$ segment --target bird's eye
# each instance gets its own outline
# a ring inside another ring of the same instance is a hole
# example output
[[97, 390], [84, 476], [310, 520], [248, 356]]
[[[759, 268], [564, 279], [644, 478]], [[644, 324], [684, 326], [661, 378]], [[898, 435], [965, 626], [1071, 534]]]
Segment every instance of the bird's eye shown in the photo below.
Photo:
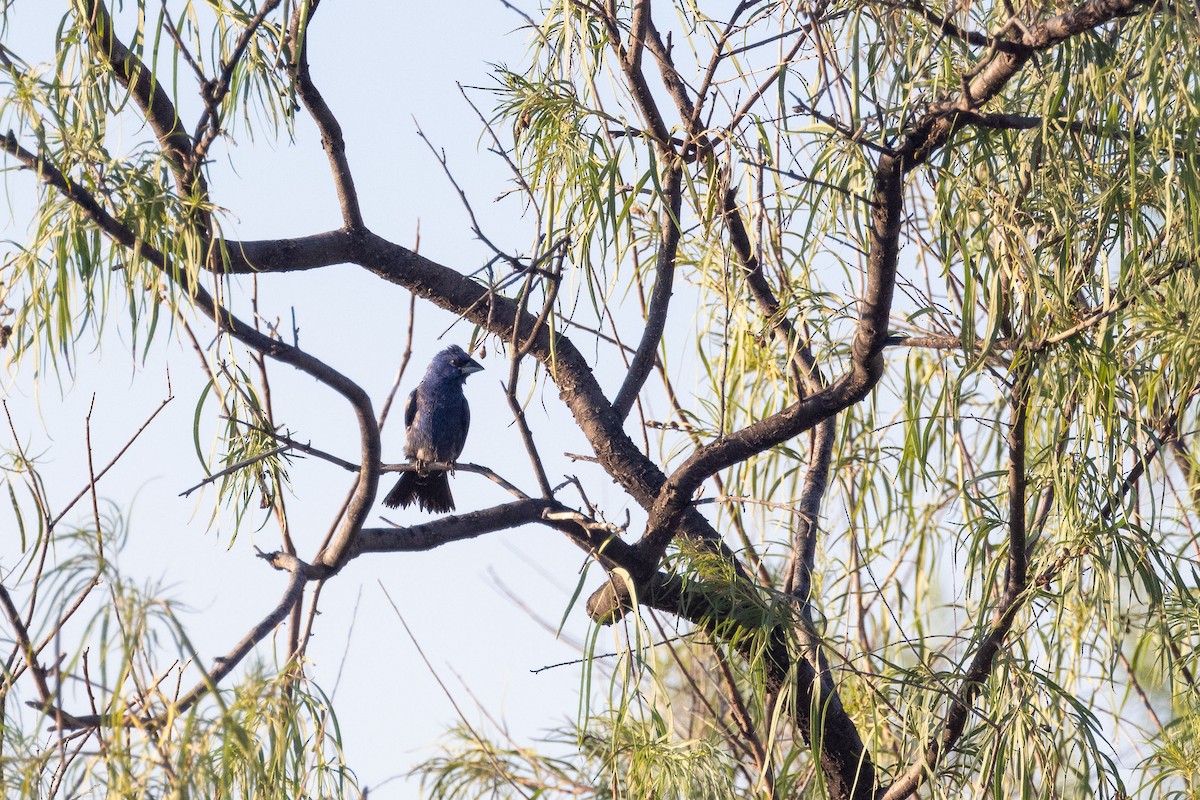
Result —
[[452, 366], [461, 368], [465, 363], [465, 359], [460, 358], [456, 358], [451, 361]]

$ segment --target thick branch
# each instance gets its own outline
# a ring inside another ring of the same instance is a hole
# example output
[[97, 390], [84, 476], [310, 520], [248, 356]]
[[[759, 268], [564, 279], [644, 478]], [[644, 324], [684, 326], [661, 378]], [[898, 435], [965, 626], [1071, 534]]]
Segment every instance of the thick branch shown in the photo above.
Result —
[[629, 45], [625, 55], [625, 65], [629, 70], [640, 71], [642, 62], [642, 54], [644, 49], [647, 29], [650, 20], [651, 0], [634, 0], [630, 26]]
[[694, 121], [695, 105], [682, 78], [674, 64], [669, 47], [664, 43], [658, 30], [651, 20], [648, 29], [647, 43], [654, 57], [665, 88], [675, 104], [690, 141], [699, 131], [698, 121]]
[[526, 499], [480, 511], [445, 517], [423, 524], [398, 528], [363, 528], [349, 554], [350, 559], [366, 553], [427, 551], [451, 542], [467, 540], [489, 533], [505, 530], [541, 520], [543, 512], [558, 504], [541, 499]]
[[[542, 498], [528, 498], [478, 511], [442, 517], [427, 523], [412, 526], [389, 528], [364, 528], [351, 549], [349, 559], [366, 553], [415, 552], [431, 550], [448, 543], [467, 540], [486, 534], [510, 529], [532, 523], [543, 523], [559, 529], [563, 522], [573, 524], [575, 533], [588, 524], [578, 513], [555, 501]], [[600, 539], [609, 560], [620, 553], [629, 553], [625, 548], [607, 548]], [[603, 526], [591, 522], [593, 530], [604, 533]]]
[[280, 273], [318, 268], [350, 263], [354, 261], [353, 249], [360, 238], [344, 229], [339, 229], [292, 239], [252, 240], [223, 240], [221, 244], [224, 260], [220, 268], [224, 272], [236, 274], [267, 273]]

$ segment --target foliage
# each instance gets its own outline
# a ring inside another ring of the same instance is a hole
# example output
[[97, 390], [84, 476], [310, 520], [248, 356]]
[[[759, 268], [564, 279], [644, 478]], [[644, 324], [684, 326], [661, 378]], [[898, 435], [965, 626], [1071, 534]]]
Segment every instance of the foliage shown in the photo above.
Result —
[[[196, 662], [172, 607], [113, 572], [120, 515], [75, 532], [62, 526], [18, 441], [4, 466], [21, 529], [21, 559], [4, 564], [3, 585], [30, 598], [26, 619], [12, 607], [3, 697], [36, 698], [37, 714], [4, 701], [5, 769], [28, 795], [69, 794], [94, 782], [126, 795], [344, 796], [354, 787], [329, 701], [305, 678], [300, 603], [366, 549], [405, 551], [536, 521], [560, 531], [603, 569], [585, 608], [597, 625], [585, 654], [579, 716], [537, 749], [488, 738], [464, 722], [417, 772], [431, 796], [748, 797], [1183, 797], [1195, 792], [1198, 625], [1196, 403], [1200, 382], [1200, 22], [1191, 6], [1138, 0], [960, 4], [851, 0], [791, 4], [750, 0], [722, 10], [685, 2], [550, 0], [526, 23], [527, 61], [493, 68], [493, 84], [463, 91], [512, 179], [502, 205], [530, 236], [526, 254], [506, 250], [482, 227], [463, 188], [472, 231], [492, 253], [484, 268], [444, 266], [372, 233], [363, 219], [334, 99], [322, 97], [308, 63], [307, 40], [322, 33], [316, 2], [134, 3], [113, 18], [98, 0], [75, 0], [57, 33], [55, 64], [28, 64], [4, 47], [3, 120], [8, 164], [39, 177], [32, 233], [2, 265], [9, 357], [66, 372], [120, 307], [136, 353], [167, 328], [194, 341], [210, 387], [196, 404], [195, 447], [240, 531], [256, 499], [279, 527], [278, 549], [264, 558], [291, 577], [278, 609], [212, 669]], [[256, 277], [351, 263], [475, 325], [475, 339], [510, 362], [504, 389], [538, 489], [515, 488], [511, 505], [382, 532], [364, 526], [381, 478], [379, 416], [361, 385], [262, 321]], [[301, 108], [322, 132], [343, 219], [340, 229], [295, 239], [236, 241], [214, 194], [211, 158], [239, 151], [231, 135], [286, 140]], [[295, 369], [346, 399], [358, 425], [354, 463], [297, 442], [273, 416], [267, 362]], [[355, 474], [350, 496], [318, 551], [298, 553], [282, 502], [292, 454], [315, 455]], [[571, 426], [592, 446], [597, 470], [580, 480], [528, 417], [539, 389], [553, 387], [563, 404], [545, 408], [554, 430]], [[84, 680], [84, 695], [51, 693], [34, 643], [64, 633], [80, 644], [57, 671]], [[289, 614], [292, 630], [280, 668], [234, 669]], [[93, 576], [108, 576], [111, 603], [78, 630], [60, 617], [93, 590]], [[172, 695], [158, 688], [172, 649], [198, 680], [197, 690]], [[588, 500], [614, 481], [637, 516], [618, 526], [623, 506]], [[35, 734], [51, 721], [71, 732], [46, 749]], [[616, 661], [599, 657], [610, 626]], [[191, 329], [217, 332], [208, 348]]]

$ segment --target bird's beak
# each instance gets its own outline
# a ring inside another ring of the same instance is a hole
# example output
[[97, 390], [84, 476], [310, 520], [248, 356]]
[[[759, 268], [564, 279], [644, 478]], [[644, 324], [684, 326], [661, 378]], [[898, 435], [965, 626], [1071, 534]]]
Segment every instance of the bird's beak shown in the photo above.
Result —
[[468, 359], [466, 363], [459, 368], [461, 373], [465, 377], [478, 372], [483, 371], [484, 368], [476, 361], [472, 359]]

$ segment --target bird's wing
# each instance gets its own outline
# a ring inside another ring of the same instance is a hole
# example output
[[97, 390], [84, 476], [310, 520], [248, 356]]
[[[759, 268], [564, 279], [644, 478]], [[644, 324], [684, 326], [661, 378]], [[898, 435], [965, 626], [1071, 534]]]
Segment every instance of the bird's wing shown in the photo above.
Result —
[[418, 389], [414, 389], [409, 395], [405, 406], [404, 417], [406, 431], [412, 424], [417, 412], [418, 401], [417, 401]]

